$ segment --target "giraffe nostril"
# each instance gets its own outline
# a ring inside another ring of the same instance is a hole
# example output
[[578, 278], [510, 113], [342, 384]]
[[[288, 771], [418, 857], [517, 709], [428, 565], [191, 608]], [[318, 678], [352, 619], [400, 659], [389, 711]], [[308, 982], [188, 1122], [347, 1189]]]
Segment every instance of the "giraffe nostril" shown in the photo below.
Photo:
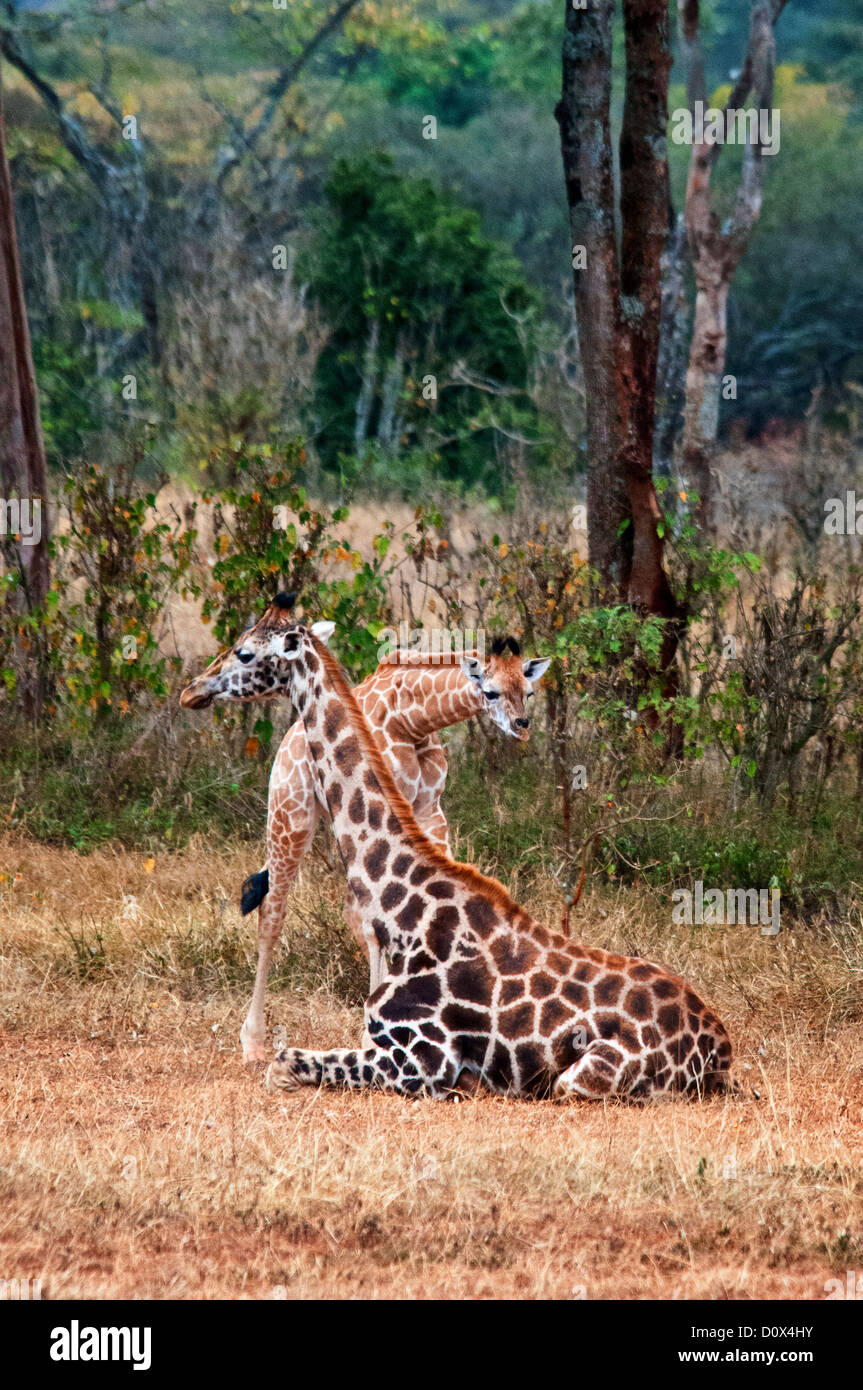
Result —
[[528, 728], [531, 721], [527, 718], [518, 718], [514, 721], [515, 727], [522, 728]]

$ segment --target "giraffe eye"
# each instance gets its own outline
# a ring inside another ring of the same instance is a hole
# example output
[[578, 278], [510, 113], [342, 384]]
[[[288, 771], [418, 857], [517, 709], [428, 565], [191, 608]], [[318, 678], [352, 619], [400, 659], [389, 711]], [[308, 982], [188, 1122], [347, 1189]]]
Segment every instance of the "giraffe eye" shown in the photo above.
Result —
[[235, 654], [243, 664], [247, 664], [253, 659], [254, 653], [242, 650], [243, 649], [236, 649]]
[[492, 691], [485, 691], [487, 700], [497, 700], [500, 696], [500, 692]]

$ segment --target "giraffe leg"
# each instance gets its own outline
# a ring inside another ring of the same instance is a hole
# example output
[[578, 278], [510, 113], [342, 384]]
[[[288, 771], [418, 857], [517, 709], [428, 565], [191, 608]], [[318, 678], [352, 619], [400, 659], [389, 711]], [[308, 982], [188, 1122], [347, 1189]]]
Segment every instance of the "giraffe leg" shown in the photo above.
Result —
[[293, 872], [274, 881], [275, 874], [270, 872], [270, 889], [259, 910], [258, 935], [258, 959], [252, 997], [240, 1035], [244, 1063], [253, 1064], [267, 1061], [273, 1054], [266, 1046], [266, 1032], [265, 1009], [268, 974], [273, 953], [283, 927], [288, 896], [296, 874], [295, 867]]
[[553, 1097], [560, 1099], [571, 1097], [594, 1100], [614, 1096], [624, 1096], [630, 1093], [637, 1081], [641, 1070], [641, 1062], [614, 1042], [597, 1039], [590, 1043], [581, 1057], [562, 1072], [554, 1082]]
[[367, 928], [362, 912], [357, 904], [353, 894], [349, 893], [345, 901], [343, 912], [344, 919], [352, 934], [369, 960], [369, 995], [373, 993], [386, 977], [386, 965], [383, 953], [373, 932]]
[[[344, 919], [352, 934], [369, 959], [369, 981], [368, 996], [372, 995], [386, 978], [386, 958], [373, 933], [366, 930], [362, 913], [353, 896], [349, 892], [343, 910]], [[366, 1027], [362, 1035], [361, 1048], [365, 1050], [372, 1046], [372, 1040]]]
[[407, 1055], [400, 1049], [389, 1050], [373, 1046], [365, 1049], [342, 1049], [325, 1052], [295, 1049], [285, 1049], [269, 1067], [266, 1076], [266, 1088], [271, 1092], [295, 1090], [302, 1086], [330, 1086], [354, 1090], [375, 1088], [407, 1096], [416, 1096], [425, 1093], [435, 1098], [444, 1098], [451, 1093], [454, 1068], [448, 1062], [434, 1075], [414, 1056]]
[[303, 728], [295, 724], [285, 737], [271, 774], [267, 829], [269, 888], [258, 912], [258, 959], [252, 998], [240, 1035], [244, 1062], [251, 1064], [266, 1062], [273, 1053], [267, 1048], [265, 1008], [268, 973], [273, 953], [283, 927], [288, 896], [298, 873], [300, 863], [312, 844], [320, 812], [314, 792]]

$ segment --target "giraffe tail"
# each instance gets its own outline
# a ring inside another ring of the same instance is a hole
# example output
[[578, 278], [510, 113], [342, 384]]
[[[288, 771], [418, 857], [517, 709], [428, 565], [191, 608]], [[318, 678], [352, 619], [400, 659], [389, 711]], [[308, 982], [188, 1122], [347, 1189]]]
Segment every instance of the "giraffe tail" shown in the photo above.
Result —
[[258, 908], [269, 890], [269, 870], [266, 868], [261, 871], [248, 877], [242, 886], [241, 897], [241, 913], [245, 916]]

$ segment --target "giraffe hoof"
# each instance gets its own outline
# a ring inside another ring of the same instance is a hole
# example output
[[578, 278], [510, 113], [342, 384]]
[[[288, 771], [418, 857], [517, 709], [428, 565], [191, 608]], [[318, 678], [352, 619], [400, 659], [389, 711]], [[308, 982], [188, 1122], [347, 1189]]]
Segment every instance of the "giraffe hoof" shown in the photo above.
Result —
[[267, 1048], [250, 1048], [243, 1052], [243, 1065], [253, 1070], [266, 1065], [270, 1058], [267, 1053]]
[[255, 1067], [267, 1063], [270, 1059], [272, 1054], [268, 1050], [265, 1044], [261, 1043], [243, 1043], [243, 1049], [242, 1060], [245, 1065]]

